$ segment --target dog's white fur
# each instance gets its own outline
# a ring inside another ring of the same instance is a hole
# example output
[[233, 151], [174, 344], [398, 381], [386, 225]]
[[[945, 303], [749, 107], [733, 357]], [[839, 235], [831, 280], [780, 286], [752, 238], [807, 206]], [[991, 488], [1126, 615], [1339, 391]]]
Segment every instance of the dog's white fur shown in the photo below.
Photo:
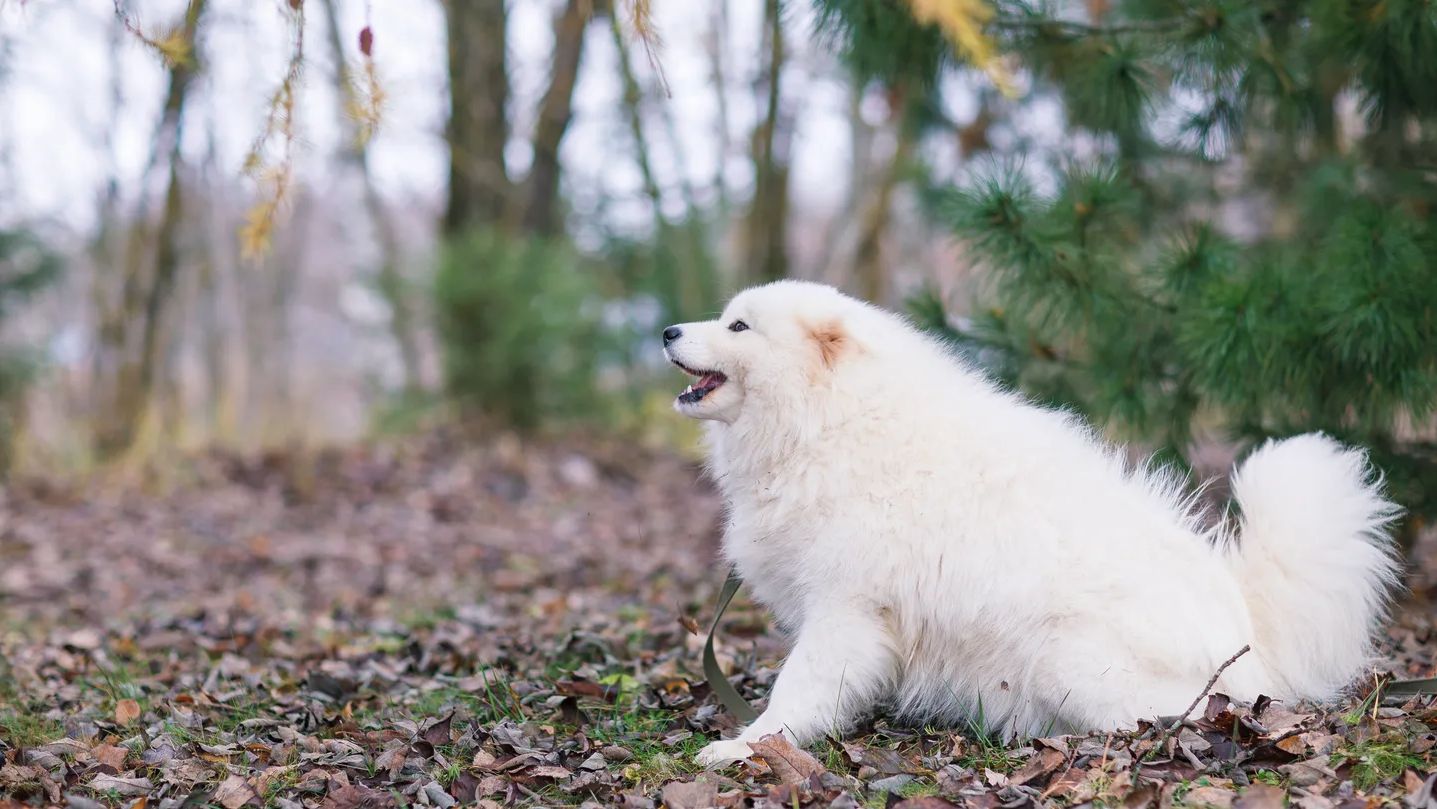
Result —
[[979, 721], [1007, 736], [1113, 728], [1183, 712], [1220, 665], [1247, 643], [1252, 649], [1224, 672], [1214, 690], [1239, 698], [1328, 699], [1364, 669], [1398, 572], [1387, 527], [1398, 510], [1382, 495], [1364, 456], [1316, 433], [1264, 445], [1243, 462], [1232, 483], [1243, 520], [1236, 536], [1201, 525], [1178, 480], [1148, 468], [1133, 468], [1072, 415], [1043, 408], [1001, 389], [900, 318], [816, 283], [780, 282], [744, 291], [716, 321], [683, 324], [665, 353], [690, 370], [723, 372], [728, 381], [700, 401], [675, 407], [706, 422], [710, 469], [728, 505], [724, 552], [758, 599], [796, 639], [761, 716], [732, 740], [714, 742], [698, 754], [711, 767], [751, 755], [747, 742], [781, 731], [798, 745], [846, 728], [874, 708], [887, 707], [900, 718], [941, 722]]

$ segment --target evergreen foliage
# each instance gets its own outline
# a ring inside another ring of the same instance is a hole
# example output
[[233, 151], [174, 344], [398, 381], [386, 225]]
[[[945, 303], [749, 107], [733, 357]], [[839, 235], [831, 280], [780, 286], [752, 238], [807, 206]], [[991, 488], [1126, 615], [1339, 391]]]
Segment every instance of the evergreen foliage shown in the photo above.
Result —
[[[949, 335], [999, 376], [1044, 399], [1077, 408], [1129, 439], [1146, 440], [1180, 458], [1200, 429], [1212, 428], [1244, 442], [1316, 429], [1371, 448], [1401, 501], [1418, 514], [1437, 514], [1437, 449], [1432, 430], [1437, 386], [1437, 4], [1422, 0], [1116, 0], [1110, 3], [1062, 4], [1003, 3], [990, 29], [1033, 77], [1033, 96], [1061, 98], [1071, 143], [1098, 144], [1094, 159], [1030, 153], [1022, 164], [989, 165], [959, 188], [928, 188], [934, 214], [951, 226], [989, 278], [973, 317], [957, 324], [930, 295], [913, 303], [916, 317]], [[840, 27], [851, 59], [889, 48], [878, 29], [857, 24], [860, 0], [820, 0]], [[933, 61], [919, 50], [913, 64], [927, 70]]]
[[[61, 269], [61, 259], [30, 231], [20, 228], [0, 229], [0, 319], [9, 315], [13, 307], [54, 281]], [[9, 471], [11, 463], [11, 448], [23, 414], [24, 395], [38, 367], [37, 359], [29, 352], [13, 349], [0, 349], [0, 476]]]
[[479, 228], [453, 240], [443, 256], [435, 283], [436, 311], [443, 350], [445, 379], [449, 392], [466, 405], [518, 428], [531, 429], [549, 420], [561, 421], [580, 417], [594, 411], [595, 381], [605, 342], [600, 307], [602, 299], [594, 277], [571, 247], [557, 241], [509, 236], [493, 230]]

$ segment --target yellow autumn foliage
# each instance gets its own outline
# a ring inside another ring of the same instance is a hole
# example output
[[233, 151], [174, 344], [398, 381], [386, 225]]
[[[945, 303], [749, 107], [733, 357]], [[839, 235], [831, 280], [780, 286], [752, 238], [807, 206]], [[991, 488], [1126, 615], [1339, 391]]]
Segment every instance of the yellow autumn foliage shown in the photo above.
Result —
[[143, 40], [158, 53], [169, 67], [188, 65], [191, 59], [193, 47], [183, 30], [177, 28], [159, 38]]
[[983, 0], [905, 0], [914, 18], [920, 23], [936, 25], [950, 41], [961, 56], [984, 71], [1003, 93], [1010, 96], [1016, 93], [1012, 77], [1003, 65], [995, 42], [983, 31], [985, 24], [993, 17], [993, 9]]

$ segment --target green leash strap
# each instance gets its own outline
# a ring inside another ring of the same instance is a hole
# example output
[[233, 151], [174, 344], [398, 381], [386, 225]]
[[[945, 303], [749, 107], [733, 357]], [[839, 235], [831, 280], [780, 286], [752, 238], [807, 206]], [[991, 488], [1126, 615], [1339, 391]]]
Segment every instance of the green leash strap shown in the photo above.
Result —
[[703, 663], [704, 674], [711, 689], [725, 707], [734, 715], [746, 723], [751, 723], [757, 718], [757, 714], [727, 679], [719, 666], [714, 650], [714, 639], [721, 619], [729, 604], [742, 583], [736, 572], [731, 570], [721, 590], [717, 604], [716, 610], [704, 648]]
[[1437, 678], [1423, 678], [1425, 679], [1402, 680], [1395, 680], [1387, 683], [1383, 690], [1383, 694], [1389, 696], [1405, 696], [1437, 694]]

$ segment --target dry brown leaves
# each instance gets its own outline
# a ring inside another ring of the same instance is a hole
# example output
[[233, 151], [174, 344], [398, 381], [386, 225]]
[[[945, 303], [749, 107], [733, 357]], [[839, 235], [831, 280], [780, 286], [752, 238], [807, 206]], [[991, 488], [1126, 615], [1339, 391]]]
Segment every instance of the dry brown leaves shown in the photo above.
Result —
[[[777, 736], [754, 744], [754, 762], [722, 773], [697, 773], [692, 753], [733, 728], [702, 682], [694, 620], [706, 617], [720, 577], [712, 563], [718, 505], [687, 464], [624, 447], [526, 445], [510, 439], [474, 444], [440, 436], [400, 447], [244, 460], [217, 456], [193, 462], [194, 483], [163, 495], [31, 485], [6, 492], [0, 510], [0, 809], [57, 804], [175, 809], [192, 806], [358, 809], [407, 806], [857, 807], [1013, 809], [1034, 806], [1368, 809], [1382, 805], [1437, 809], [1432, 768], [1437, 712], [1428, 699], [1388, 706], [1372, 701], [1324, 712], [1267, 701], [1246, 707], [1214, 695], [1191, 721], [1167, 737], [1150, 725], [1125, 734], [1060, 737], [1002, 746], [953, 732], [872, 725], [859, 734], [799, 750]], [[772, 683], [781, 649], [757, 610], [740, 599], [726, 622], [719, 655], [741, 672], [745, 696], [760, 700]], [[1430, 616], [1409, 610], [1387, 644], [1392, 666], [1404, 676], [1431, 673], [1433, 636]]]

